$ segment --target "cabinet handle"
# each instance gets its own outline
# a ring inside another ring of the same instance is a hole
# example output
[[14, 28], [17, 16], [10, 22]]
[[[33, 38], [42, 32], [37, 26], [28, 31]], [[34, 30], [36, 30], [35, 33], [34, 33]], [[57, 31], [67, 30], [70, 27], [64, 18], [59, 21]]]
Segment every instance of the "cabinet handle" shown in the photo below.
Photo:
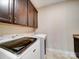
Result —
[[14, 17], [15, 19], [17, 18], [15, 17]]
[[16, 17], [13, 18], [15, 19], [14, 23], [16, 23]]
[[32, 51], [35, 52], [37, 50], [35, 49]]
[[11, 23], [12, 19], [12, 16], [11, 15], [9, 17]]

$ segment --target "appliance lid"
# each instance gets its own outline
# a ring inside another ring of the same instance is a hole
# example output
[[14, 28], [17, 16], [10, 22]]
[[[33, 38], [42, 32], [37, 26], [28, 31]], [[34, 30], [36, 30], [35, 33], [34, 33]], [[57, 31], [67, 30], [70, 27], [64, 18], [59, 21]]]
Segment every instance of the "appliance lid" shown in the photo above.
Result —
[[23, 52], [25, 50], [37, 40], [36, 38], [28, 37], [24, 37], [22, 38], [21, 38], [14, 40], [3, 43], [0, 44], [0, 48], [2, 48], [11, 52], [15, 54], [19, 54]]

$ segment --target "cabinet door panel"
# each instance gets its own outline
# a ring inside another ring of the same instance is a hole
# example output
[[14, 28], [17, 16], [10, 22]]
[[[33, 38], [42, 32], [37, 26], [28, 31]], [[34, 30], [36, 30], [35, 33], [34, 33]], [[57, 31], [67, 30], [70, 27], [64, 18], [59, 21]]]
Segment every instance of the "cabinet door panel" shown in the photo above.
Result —
[[37, 14], [39, 13], [37, 11], [33, 5], [29, 0], [28, 2], [28, 26], [35, 28], [37, 28], [38, 24], [38, 20], [37, 22], [38, 18], [37, 20], [38, 16]]
[[27, 25], [27, 0], [15, 0], [15, 4], [14, 13], [14, 20], [15, 18], [14, 23], [22, 25]]
[[34, 19], [34, 26], [32, 27], [37, 28], [38, 26], [38, 13], [36, 9], [34, 9], [34, 17], [33, 15]]
[[28, 1], [28, 26], [33, 27], [34, 23], [33, 24], [34, 20], [34, 16], [33, 18], [34, 10], [33, 6], [30, 1]]
[[10, 22], [9, 15], [10, 17], [9, 13], [10, 14], [9, 10], [10, 12], [10, 0], [0, 0], [0, 21], [6, 22]]

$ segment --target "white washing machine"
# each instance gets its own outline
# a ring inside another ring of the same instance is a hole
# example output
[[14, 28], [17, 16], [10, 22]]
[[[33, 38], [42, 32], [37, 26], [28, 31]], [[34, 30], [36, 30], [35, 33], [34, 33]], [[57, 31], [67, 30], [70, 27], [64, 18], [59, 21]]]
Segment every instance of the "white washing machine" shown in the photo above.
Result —
[[0, 59], [40, 59], [40, 39], [35, 38], [31, 37], [24, 37], [14, 40], [8, 41], [6, 42], [0, 43]]

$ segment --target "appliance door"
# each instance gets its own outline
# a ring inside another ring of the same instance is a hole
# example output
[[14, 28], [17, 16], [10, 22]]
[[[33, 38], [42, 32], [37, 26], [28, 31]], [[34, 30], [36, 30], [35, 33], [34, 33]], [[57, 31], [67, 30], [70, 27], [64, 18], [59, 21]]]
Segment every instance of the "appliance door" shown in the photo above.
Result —
[[36, 38], [26, 37], [22, 37], [24, 38], [21, 38], [7, 42], [3, 43], [0, 44], [0, 48], [2, 48], [11, 52], [15, 54], [20, 54], [24, 51], [31, 45], [36, 41]]
[[40, 40], [38, 39], [32, 46], [28, 48], [25, 52], [19, 59], [40, 59]]

